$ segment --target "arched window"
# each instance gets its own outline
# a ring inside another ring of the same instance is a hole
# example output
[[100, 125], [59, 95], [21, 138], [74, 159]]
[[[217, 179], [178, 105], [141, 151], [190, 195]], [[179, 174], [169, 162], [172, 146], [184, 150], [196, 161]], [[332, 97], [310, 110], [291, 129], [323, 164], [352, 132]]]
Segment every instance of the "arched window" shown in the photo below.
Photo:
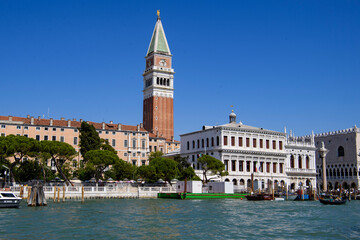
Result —
[[195, 147], [195, 141], [193, 139], [192, 144], [193, 150]]
[[214, 138], [212, 136], [211, 141], [211, 145], [213, 148], [214, 144]]
[[339, 146], [338, 149], [338, 157], [343, 157], [344, 155], [344, 148], [341, 146]]
[[206, 147], [209, 147], [209, 140], [210, 139], [206, 138]]
[[294, 157], [292, 154], [290, 157], [290, 167], [292, 168], [296, 167], [294, 165]]
[[218, 147], [219, 145], [219, 137], [218, 135], [216, 139], [217, 145]]
[[242, 185], [242, 187], [245, 183], [244, 179], [240, 179], [240, 185]]
[[134, 149], [135, 147], [136, 149], [136, 139], [133, 139], [132, 141], [133, 145], [132, 143]]
[[301, 156], [299, 156], [298, 161], [298, 168], [300, 168], [301, 170], [302, 166], [302, 160]]
[[237, 180], [235, 179], [232, 180], [233, 184], [233, 185], [237, 185]]
[[333, 169], [333, 176], [336, 177], [336, 171], [337, 170]]

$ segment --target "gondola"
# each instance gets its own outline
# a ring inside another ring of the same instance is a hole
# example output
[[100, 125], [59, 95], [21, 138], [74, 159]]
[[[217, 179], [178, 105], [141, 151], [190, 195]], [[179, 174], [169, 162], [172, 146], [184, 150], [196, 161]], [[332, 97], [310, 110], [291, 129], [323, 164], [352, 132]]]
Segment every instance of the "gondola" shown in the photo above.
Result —
[[329, 205], [340, 205], [345, 204], [347, 200], [345, 199], [319, 199], [319, 200], [322, 204]]

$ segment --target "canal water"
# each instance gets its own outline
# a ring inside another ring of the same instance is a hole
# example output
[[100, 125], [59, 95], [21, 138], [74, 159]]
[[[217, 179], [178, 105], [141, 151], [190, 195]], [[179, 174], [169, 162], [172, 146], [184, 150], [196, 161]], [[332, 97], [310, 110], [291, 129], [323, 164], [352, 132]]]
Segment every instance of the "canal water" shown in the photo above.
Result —
[[83, 204], [78, 201], [68, 201], [64, 203], [57, 203], [49, 202], [47, 207], [28, 208], [23, 201], [20, 209], [0, 209], [0, 239], [360, 239], [360, 201], [353, 201], [341, 206], [326, 206], [314, 201], [308, 202], [280, 201], [251, 202], [245, 200], [227, 199], [182, 200], [168, 199], [105, 199], [101, 200], [88, 200]]

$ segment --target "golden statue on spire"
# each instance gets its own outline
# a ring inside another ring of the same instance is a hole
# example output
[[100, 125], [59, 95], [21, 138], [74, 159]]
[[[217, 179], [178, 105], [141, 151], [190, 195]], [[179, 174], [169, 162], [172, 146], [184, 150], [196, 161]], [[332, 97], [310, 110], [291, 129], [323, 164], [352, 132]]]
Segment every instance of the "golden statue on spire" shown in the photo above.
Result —
[[159, 20], [160, 17], [160, 10], [157, 10], [157, 14]]

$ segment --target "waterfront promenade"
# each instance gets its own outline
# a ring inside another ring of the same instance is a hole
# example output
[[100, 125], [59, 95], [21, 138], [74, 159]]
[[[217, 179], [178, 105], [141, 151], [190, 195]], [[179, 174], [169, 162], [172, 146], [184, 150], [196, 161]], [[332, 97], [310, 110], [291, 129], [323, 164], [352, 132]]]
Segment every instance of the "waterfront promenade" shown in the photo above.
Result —
[[[82, 192], [84, 192], [84, 199], [107, 198], [157, 198], [157, 194], [160, 192], [170, 193], [168, 192], [176, 192], [175, 186], [166, 185], [162, 186], [137, 186], [136, 184], [126, 183], [114, 183], [103, 186], [97, 186], [99, 185], [89, 186], [78, 185], [72, 186], [45, 186], [43, 187], [46, 199], [52, 199], [56, 198], [60, 201], [68, 199], [82, 199]], [[22, 197], [26, 199], [30, 190], [30, 186], [16, 186], [10, 188], [13, 192]]]

